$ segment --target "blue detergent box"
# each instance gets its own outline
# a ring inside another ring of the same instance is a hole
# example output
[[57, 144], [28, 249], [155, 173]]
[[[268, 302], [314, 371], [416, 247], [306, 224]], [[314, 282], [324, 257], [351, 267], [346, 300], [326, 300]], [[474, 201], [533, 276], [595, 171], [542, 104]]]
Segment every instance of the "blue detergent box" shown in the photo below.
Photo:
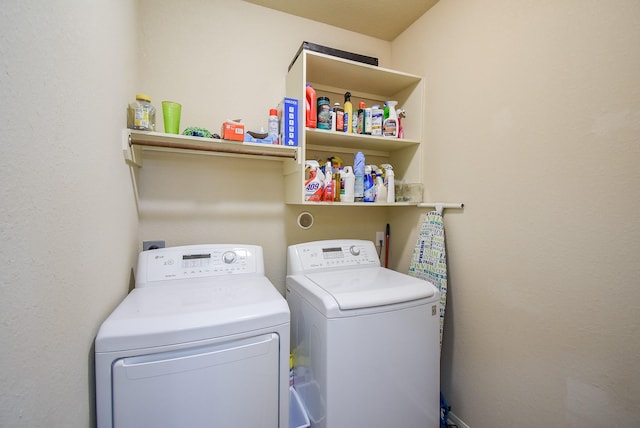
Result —
[[299, 119], [298, 115], [299, 111], [299, 100], [292, 98], [284, 98], [282, 102], [278, 105], [278, 117], [280, 126], [279, 139], [279, 144], [286, 146], [298, 146], [300, 137]]

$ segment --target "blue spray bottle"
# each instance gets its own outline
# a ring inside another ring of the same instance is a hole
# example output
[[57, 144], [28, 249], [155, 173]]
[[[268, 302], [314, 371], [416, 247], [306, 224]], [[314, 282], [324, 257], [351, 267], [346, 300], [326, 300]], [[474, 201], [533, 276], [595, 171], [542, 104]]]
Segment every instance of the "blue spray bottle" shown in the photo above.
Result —
[[364, 199], [363, 197], [364, 202], [375, 202], [376, 196], [376, 190], [374, 182], [372, 175], [372, 168], [369, 164], [365, 166], [364, 181]]

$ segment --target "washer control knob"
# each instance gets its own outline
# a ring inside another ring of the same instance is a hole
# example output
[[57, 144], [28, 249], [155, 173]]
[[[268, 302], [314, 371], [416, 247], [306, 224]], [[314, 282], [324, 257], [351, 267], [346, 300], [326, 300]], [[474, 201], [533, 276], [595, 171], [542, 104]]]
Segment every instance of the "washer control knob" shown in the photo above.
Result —
[[360, 248], [354, 245], [352, 245], [349, 250], [350, 250], [350, 252], [353, 256], [357, 256], [360, 255]]
[[222, 257], [224, 263], [226, 264], [230, 264], [234, 263], [237, 259], [237, 256], [235, 252], [231, 251], [228, 251], [224, 253]]

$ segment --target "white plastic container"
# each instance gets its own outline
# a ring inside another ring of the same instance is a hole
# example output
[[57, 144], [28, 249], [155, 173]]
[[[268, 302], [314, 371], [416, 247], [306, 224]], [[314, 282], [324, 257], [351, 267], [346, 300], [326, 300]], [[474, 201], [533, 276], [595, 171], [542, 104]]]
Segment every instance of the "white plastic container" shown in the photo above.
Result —
[[354, 196], [355, 180], [355, 176], [353, 170], [351, 166], [345, 166], [340, 172], [341, 179], [342, 183], [341, 185], [340, 202], [353, 203], [355, 199]]
[[289, 387], [290, 395], [290, 422], [289, 424], [290, 428], [306, 428], [310, 426], [310, 421], [299, 396], [296, 391], [294, 387]]
[[382, 172], [379, 168], [375, 167], [376, 179], [376, 203], [387, 203], [387, 189], [384, 184], [382, 176]]
[[395, 184], [394, 173], [391, 164], [383, 164], [381, 165], [385, 170], [385, 175], [384, 182], [387, 188], [387, 202], [391, 203], [395, 203]]

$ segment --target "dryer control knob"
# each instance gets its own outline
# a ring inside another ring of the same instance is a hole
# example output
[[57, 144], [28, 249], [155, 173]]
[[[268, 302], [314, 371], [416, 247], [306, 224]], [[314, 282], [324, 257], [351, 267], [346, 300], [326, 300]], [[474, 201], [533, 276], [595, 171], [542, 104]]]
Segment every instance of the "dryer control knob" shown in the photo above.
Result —
[[231, 251], [228, 251], [224, 253], [222, 258], [224, 263], [229, 264], [231, 264], [235, 262], [237, 258], [237, 256], [235, 252]]
[[358, 256], [360, 253], [360, 248], [354, 245], [353, 244], [350, 248], [350, 253], [355, 256]]

